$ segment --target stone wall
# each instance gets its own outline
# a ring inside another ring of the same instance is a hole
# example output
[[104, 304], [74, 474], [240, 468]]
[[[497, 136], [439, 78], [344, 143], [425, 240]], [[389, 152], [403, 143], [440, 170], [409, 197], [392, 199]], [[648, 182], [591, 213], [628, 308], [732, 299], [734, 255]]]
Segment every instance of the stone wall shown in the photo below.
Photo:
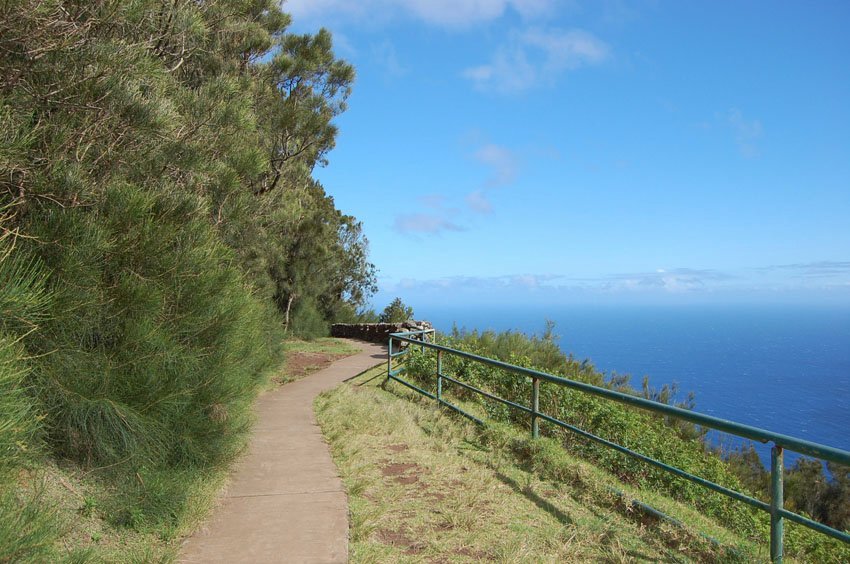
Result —
[[389, 338], [390, 333], [426, 330], [433, 329], [432, 324], [427, 321], [418, 321], [410, 320], [402, 323], [379, 323], [357, 324], [333, 324], [331, 327], [331, 333], [332, 337], [353, 338], [373, 342], [387, 343]]

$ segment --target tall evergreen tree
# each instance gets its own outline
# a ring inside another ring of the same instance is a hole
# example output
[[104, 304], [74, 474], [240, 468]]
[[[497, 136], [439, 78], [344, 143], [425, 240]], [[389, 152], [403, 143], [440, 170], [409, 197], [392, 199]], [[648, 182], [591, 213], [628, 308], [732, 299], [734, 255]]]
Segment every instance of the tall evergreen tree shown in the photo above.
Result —
[[[315, 317], [320, 328], [342, 312], [362, 305], [375, 286], [361, 224], [341, 212], [312, 176], [313, 168], [324, 164], [338, 132], [332, 120], [344, 110], [354, 77], [352, 66], [334, 57], [330, 32], [297, 35], [286, 32], [290, 19], [275, 0], [133, 0], [10, 0], [0, 4], [0, 244], [0, 282], [0, 384], [5, 415], [38, 412], [34, 427], [19, 427], [28, 441], [40, 434], [48, 452], [90, 467], [109, 466], [120, 489], [145, 491], [128, 497], [127, 510], [166, 520], [178, 515], [185, 494], [170, 476], [221, 464], [237, 453], [249, 419], [249, 406], [266, 373], [280, 359], [282, 327], [299, 328], [285, 317], [297, 308], [303, 321]], [[38, 304], [38, 324], [9, 305]], [[2, 449], [26, 441], [2, 436]], [[0, 471], [0, 490], [13, 486], [4, 479]]]

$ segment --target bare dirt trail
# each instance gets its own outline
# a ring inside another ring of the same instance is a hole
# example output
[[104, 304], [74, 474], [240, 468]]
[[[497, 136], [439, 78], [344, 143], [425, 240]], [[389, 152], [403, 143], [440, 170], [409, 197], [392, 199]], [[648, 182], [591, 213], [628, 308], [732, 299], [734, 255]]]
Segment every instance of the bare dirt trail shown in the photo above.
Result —
[[178, 562], [187, 563], [239, 562], [264, 563], [292, 562], [329, 563], [348, 562], [348, 506], [345, 491], [315, 417], [312, 404], [317, 395], [362, 372], [386, 359], [386, 346], [351, 341], [362, 350], [358, 354], [338, 360], [326, 368], [261, 396], [257, 403], [258, 422], [254, 430], [248, 453], [237, 465], [223, 501], [205, 526], [184, 542]]

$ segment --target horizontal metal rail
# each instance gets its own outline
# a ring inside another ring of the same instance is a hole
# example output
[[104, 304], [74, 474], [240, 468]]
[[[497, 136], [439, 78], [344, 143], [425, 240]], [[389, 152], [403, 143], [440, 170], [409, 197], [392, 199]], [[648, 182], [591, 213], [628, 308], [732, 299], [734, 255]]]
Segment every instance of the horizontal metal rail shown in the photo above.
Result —
[[483, 390], [457, 380], [444, 374], [438, 375], [443, 379], [484, 396], [496, 401], [515, 408], [528, 413], [535, 413], [532, 409], [522, 405], [500, 397]]
[[391, 339], [410, 342], [432, 349], [442, 351], [511, 372], [546, 381], [658, 413], [675, 417], [700, 425], [764, 443], [773, 442], [777, 445], [796, 452], [850, 466], [850, 452], [790, 436], [696, 412], [616, 391], [526, 368], [436, 344], [412, 339], [393, 333]]
[[[829, 461], [850, 465], [850, 452], [790, 436], [711, 416], [616, 391], [526, 368], [426, 341], [426, 334], [433, 334], [433, 330], [390, 334], [389, 340], [388, 377], [425, 395], [479, 423], [484, 422], [442, 398], [442, 385], [444, 380], [495, 401], [531, 415], [533, 437], [538, 437], [538, 419], [546, 421], [595, 442], [768, 513], [771, 517], [771, 561], [781, 562], [783, 558], [783, 519], [788, 519], [823, 534], [850, 544], [850, 534], [789, 511], [783, 508], [783, 448]], [[753, 440], [774, 443], [771, 459], [771, 501], [767, 503], [654, 459], [543, 413], [538, 409], [539, 381], [545, 381], [667, 416], [675, 417], [696, 424]], [[444, 374], [442, 370], [442, 358], [443, 352], [532, 379], [532, 407], [508, 400]], [[404, 366], [392, 371], [392, 359], [399, 354], [393, 352], [393, 339], [437, 351], [437, 395], [433, 394], [399, 378]], [[659, 511], [650, 508], [654, 512], [663, 516]]]

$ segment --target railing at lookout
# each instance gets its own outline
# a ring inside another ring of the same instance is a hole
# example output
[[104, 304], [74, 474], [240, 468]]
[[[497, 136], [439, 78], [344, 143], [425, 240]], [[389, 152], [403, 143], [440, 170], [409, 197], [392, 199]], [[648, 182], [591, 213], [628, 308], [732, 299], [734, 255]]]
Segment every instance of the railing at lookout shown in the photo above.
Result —
[[[612, 390], [522, 367], [441, 345], [428, 340], [435, 335], [434, 330], [391, 333], [388, 344], [387, 377], [480, 424], [485, 424], [482, 420], [444, 399], [443, 384], [447, 382], [529, 414], [532, 438], [538, 438], [540, 420], [548, 422], [583, 437], [765, 512], [770, 515], [770, 557], [773, 562], [783, 562], [783, 527], [785, 518], [850, 545], [850, 534], [785, 509], [783, 493], [783, 451], [787, 450], [844, 465], [850, 465], [850, 452], [790, 436], [692, 411]], [[656, 413], [677, 418], [705, 427], [763, 443], [771, 443], [770, 500], [765, 502], [715, 483], [622, 446], [541, 412], [539, 408], [540, 382], [547, 382]], [[443, 372], [443, 354], [457, 356], [531, 379], [531, 405], [527, 406], [495, 395], [461, 381]], [[410, 347], [394, 349], [394, 341], [436, 351], [436, 395], [399, 377], [406, 367], [400, 364], [394, 369], [393, 361], [409, 352]], [[675, 521], [657, 510], [641, 504], [644, 508], [661, 517]]]

